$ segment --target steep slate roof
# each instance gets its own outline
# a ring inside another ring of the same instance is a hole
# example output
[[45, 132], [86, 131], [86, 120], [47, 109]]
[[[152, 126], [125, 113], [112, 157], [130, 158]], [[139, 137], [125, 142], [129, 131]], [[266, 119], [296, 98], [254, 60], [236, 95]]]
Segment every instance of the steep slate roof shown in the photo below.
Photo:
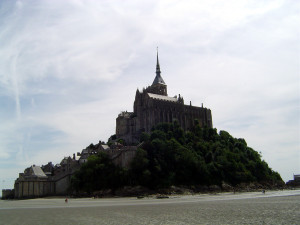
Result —
[[151, 93], [147, 93], [150, 98], [161, 100], [169, 101], [173, 102], [177, 102], [178, 100], [177, 98], [173, 97], [172, 97], [161, 95]]
[[43, 171], [40, 166], [32, 166], [32, 170], [33, 174], [31, 175], [34, 175], [38, 177], [46, 177], [45, 173]]
[[157, 74], [152, 84], [152, 85], [159, 84], [164, 84], [165, 86], [165, 83], [163, 79], [160, 74]]
[[101, 145], [102, 149], [105, 150], [109, 150], [111, 148], [107, 145]]

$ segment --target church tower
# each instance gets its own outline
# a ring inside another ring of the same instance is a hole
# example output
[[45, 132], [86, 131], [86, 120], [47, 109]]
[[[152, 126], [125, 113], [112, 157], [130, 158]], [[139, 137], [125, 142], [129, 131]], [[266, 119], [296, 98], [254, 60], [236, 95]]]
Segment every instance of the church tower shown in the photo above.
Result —
[[161, 76], [160, 66], [159, 62], [158, 53], [158, 49], [157, 51], [157, 55], [156, 72], [156, 76], [151, 86], [149, 87], [148, 87], [147, 91], [150, 93], [161, 95], [167, 96], [167, 86], [164, 81], [162, 77]]

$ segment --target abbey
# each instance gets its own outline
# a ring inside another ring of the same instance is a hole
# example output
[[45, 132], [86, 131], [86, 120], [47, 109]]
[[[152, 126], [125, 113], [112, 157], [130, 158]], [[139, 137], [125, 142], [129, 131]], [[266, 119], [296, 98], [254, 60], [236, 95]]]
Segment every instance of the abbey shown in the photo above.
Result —
[[158, 56], [158, 52], [157, 54], [156, 76], [151, 86], [149, 86], [141, 91], [137, 90], [134, 103], [134, 112], [130, 112], [124, 111], [119, 114], [116, 120], [116, 138], [125, 140], [127, 144], [138, 143], [142, 132], [150, 132], [152, 127], [159, 123], [177, 121], [184, 130], [188, 130], [192, 128], [196, 119], [201, 127], [207, 126], [208, 127], [212, 127], [212, 119], [211, 110], [203, 107], [192, 106], [191, 103], [185, 106], [183, 97], [179, 96], [169, 97], [167, 93], [167, 86], [162, 77], [161, 76], [160, 66]]

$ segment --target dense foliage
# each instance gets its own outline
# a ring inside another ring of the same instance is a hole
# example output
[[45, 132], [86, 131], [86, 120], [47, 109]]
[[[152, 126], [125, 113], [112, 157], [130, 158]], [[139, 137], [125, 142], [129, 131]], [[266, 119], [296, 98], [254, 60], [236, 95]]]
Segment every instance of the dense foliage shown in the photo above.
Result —
[[72, 178], [72, 185], [75, 189], [88, 191], [106, 188], [116, 188], [125, 185], [141, 185], [152, 188], [168, 187], [172, 185], [210, 185], [215, 184], [220, 186], [223, 181], [234, 186], [243, 182], [281, 182], [282, 180], [279, 174], [268, 167], [268, 164], [261, 158], [260, 154], [248, 146], [245, 140], [233, 138], [228, 132], [224, 131], [217, 133], [217, 129], [207, 128], [201, 128], [197, 124], [192, 131], [185, 132], [176, 122], [172, 124], [166, 123], [160, 124], [153, 128], [151, 134], [143, 133], [140, 138], [144, 143], [137, 153], [128, 170], [117, 167], [111, 161], [104, 153], [90, 157], [88, 161]]
[[71, 179], [71, 188], [76, 191], [83, 191], [89, 193], [95, 190], [108, 189], [114, 189], [120, 187], [121, 185], [126, 184], [124, 180], [127, 176], [124, 170], [114, 165], [109, 157], [106, 153], [100, 152], [99, 154], [90, 156], [87, 162], [83, 164], [79, 170], [75, 172]]

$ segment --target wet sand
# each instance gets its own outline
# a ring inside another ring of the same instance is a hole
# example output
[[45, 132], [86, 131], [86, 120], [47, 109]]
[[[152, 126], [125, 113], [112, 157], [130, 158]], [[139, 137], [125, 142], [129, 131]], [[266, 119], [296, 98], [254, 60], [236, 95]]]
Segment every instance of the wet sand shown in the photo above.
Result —
[[70, 199], [66, 204], [62, 198], [57, 198], [10, 201], [0, 201], [0, 224], [52, 224], [50, 225], [61, 224], [65, 225], [70, 224], [162, 224], [273, 224], [300, 224], [300, 190], [286, 191], [274, 191], [263, 194], [259, 192], [245, 193], [227, 193], [212, 195], [203, 194], [199, 195], [177, 196], [172, 196], [168, 199], [142, 198], [144, 199], [130, 198], [76, 199]]

